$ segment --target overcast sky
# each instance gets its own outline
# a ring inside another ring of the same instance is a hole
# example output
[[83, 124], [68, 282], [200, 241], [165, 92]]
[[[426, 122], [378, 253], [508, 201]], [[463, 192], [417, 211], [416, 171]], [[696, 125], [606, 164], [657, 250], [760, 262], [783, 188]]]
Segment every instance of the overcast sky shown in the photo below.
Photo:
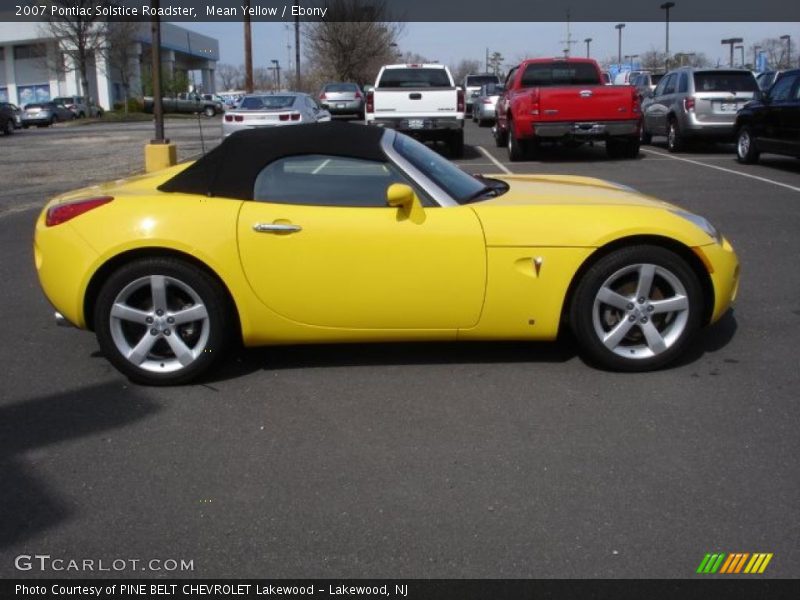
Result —
[[[455, 64], [463, 58], [484, 61], [485, 48], [502, 53], [508, 64], [526, 56], [561, 56], [567, 36], [566, 23], [429, 23], [409, 22], [405, 24], [399, 44], [401, 52], [412, 51], [446, 64]], [[752, 62], [751, 45], [765, 38], [792, 35], [792, 55], [796, 61], [800, 47], [800, 23], [688, 23], [672, 22], [670, 26], [670, 50], [672, 54], [679, 52], [704, 52], [714, 63], [719, 59], [726, 65], [729, 58], [728, 46], [721, 45], [720, 39], [732, 37], [743, 37], [747, 62]], [[287, 43], [293, 43], [294, 36], [292, 27], [279, 23], [253, 22], [253, 53], [255, 66], [268, 66], [271, 59], [278, 59], [283, 67], [287, 64]], [[591, 56], [599, 60], [617, 55], [617, 31], [612, 23], [571, 23], [571, 35], [578, 43], [573, 45], [573, 56], [585, 56], [585, 38], [591, 37]], [[241, 23], [184, 23], [180, 25], [217, 38], [220, 44], [221, 62], [237, 65], [243, 63], [243, 27]], [[663, 50], [665, 42], [665, 23], [628, 23], [622, 33], [623, 54], [641, 54], [651, 49]]]

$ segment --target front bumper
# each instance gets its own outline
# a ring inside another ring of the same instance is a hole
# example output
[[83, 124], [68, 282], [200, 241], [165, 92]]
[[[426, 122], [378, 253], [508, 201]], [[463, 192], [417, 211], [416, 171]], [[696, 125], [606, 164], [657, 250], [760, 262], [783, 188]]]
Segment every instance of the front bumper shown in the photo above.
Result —
[[709, 322], [712, 323], [720, 319], [727, 311], [735, 300], [738, 292], [740, 273], [740, 267], [737, 255], [728, 240], [723, 238], [722, 244], [711, 244], [693, 249], [710, 270], [710, 277], [714, 293], [714, 303]]

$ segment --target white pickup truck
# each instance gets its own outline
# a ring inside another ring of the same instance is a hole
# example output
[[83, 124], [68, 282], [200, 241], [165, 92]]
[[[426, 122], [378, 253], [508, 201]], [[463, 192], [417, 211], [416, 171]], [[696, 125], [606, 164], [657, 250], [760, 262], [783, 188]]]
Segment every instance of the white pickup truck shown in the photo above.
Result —
[[424, 141], [440, 140], [446, 142], [453, 157], [462, 157], [464, 144], [464, 117], [465, 107], [463, 90], [455, 86], [453, 79], [448, 68], [440, 64], [399, 64], [383, 66], [378, 75], [374, 88], [366, 93], [366, 124], [392, 128]]

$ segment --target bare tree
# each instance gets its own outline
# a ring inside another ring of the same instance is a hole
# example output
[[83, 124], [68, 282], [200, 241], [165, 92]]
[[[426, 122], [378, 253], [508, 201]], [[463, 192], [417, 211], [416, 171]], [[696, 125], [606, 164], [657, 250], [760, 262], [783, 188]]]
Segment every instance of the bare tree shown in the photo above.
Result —
[[[760, 51], [766, 54], [767, 66], [771, 69], [786, 69], [791, 67], [787, 53], [787, 45], [785, 41], [777, 38], [767, 38], [756, 44], [760, 49]], [[750, 52], [752, 56], [754, 46], [750, 46]]]
[[498, 76], [502, 76], [502, 66], [505, 59], [500, 52], [495, 51], [490, 55], [488, 63], [488, 70], [492, 73]]
[[667, 56], [665, 52], [659, 51], [653, 48], [641, 54], [639, 58], [639, 61], [641, 69], [651, 71], [662, 71], [665, 69]]
[[363, 85], [373, 81], [381, 65], [396, 62], [396, 41], [402, 29], [402, 23], [392, 22], [387, 3], [383, 0], [375, 0], [367, 3], [362, 0], [329, 0], [326, 20], [304, 24], [304, 35], [306, 39], [305, 52], [308, 63], [315, 64], [316, 70], [330, 80], [355, 82]]
[[456, 84], [459, 85], [468, 74], [476, 74], [482, 72], [480, 61], [468, 59], [463, 59], [455, 66], [451, 66], [450, 69]]
[[243, 67], [224, 63], [219, 63], [216, 70], [216, 74], [220, 85], [223, 90], [237, 90], [242, 88], [244, 76], [243, 75]]
[[89, 97], [89, 69], [97, 55], [105, 52], [107, 44], [107, 24], [96, 15], [98, 8], [110, 5], [108, 0], [51, 0], [52, 4], [71, 11], [64, 11], [71, 16], [53, 16], [42, 25], [44, 36], [54, 39], [56, 46], [56, 67], [64, 72], [77, 71], [79, 74], [82, 96]]
[[112, 22], [107, 24], [106, 41], [104, 52], [106, 63], [106, 69], [112, 76], [117, 77], [122, 86], [124, 93], [124, 110], [127, 115], [132, 81], [136, 70], [132, 67], [132, 62], [139, 59], [135, 46], [142, 28], [142, 24], [137, 22]]

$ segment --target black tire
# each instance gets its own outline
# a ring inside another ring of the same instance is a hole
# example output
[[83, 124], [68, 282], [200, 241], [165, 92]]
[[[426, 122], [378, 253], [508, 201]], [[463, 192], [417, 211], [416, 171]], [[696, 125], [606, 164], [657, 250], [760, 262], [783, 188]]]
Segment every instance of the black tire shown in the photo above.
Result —
[[650, 145], [652, 142], [652, 134], [647, 130], [645, 125], [645, 121], [643, 119], [640, 131], [640, 145]]
[[6, 136], [13, 135], [15, 131], [15, 127], [12, 119], [7, 119], [4, 124], [3, 129], [3, 131]]
[[204, 115], [207, 117], [213, 117], [216, 115], [216, 111], [214, 107], [212, 106], [206, 106], [204, 109]]
[[606, 141], [606, 149], [607, 155], [611, 158], [621, 158], [632, 159], [638, 157], [640, 146], [640, 142], [638, 138], [629, 138], [617, 139], [611, 138]]
[[514, 134], [513, 123], [509, 119], [508, 124], [508, 131], [506, 137], [508, 156], [510, 162], [518, 162], [524, 159], [526, 152], [525, 143], [517, 138]]
[[[691, 341], [701, 324], [704, 307], [702, 290], [696, 274], [682, 258], [670, 250], [658, 246], [638, 245], [617, 250], [600, 258], [583, 273], [572, 297], [569, 316], [571, 328], [585, 357], [591, 362], [601, 367], [617, 371], [636, 372], [658, 369], [676, 359]], [[643, 274], [651, 268], [653, 273], [651, 285], [645, 295], [638, 297], [641, 280], [648, 280]], [[669, 301], [683, 303], [686, 307], [671, 311], [658, 309], [657, 302]], [[616, 292], [607, 302], [600, 300], [601, 289]]]
[[496, 147], [501, 148], [506, 146], [507, 142], [507, 133], [500, 129], [497, 119], [492, 131]]
[[668, 121], [667, 134], [667, 148], [669, 152], [673, 153], [681, 151], [685, 148], [685, 140], [676, 119], [672, 118]]
[[[227, 296], [218, 281], [201, 268], [186, 262], [170, 257], [144, 259], [124, 265], [108, 277], [97, 297], [94, 314], [95, 333], [101, 350], [111, 363], [134, 382], [155, 386], [182, 384], [194, 379], [209, 369], [224, 353], [232, 337], [233, 317]], [[147, 315], [148, 323], [111, 316], [112, 307], [116, 304], [124, 304]], [[156, 311], [153, 288], [154, 277], [163, 277], [165, 306], [161, 315]], [[197, 315], [197, 319], [181, 323], [169, 322], [188, 309], [195, 311], [200, 307], [205, 307], [205, 316]], [[140, 352], [141, 360], [129, 359], [137, 345], [149, 342], [150, 346]], [[188, 352], [184, 361], [179, 360], [172, 344], [182, 343], [181, 351]]]
[[740, 163], [749, 164], [756, 163], [759, 159], [760, 153], [757, 148], [751, 129], [747, 126], [742, 126], [737, 133], [736, 145], [737, 149], [737, 159]]
[[451, 157], [456, 158], [462, 158], [464, 154], [464, 133], [463, 129], [451, 135], [450, 139], [448, 144]]

